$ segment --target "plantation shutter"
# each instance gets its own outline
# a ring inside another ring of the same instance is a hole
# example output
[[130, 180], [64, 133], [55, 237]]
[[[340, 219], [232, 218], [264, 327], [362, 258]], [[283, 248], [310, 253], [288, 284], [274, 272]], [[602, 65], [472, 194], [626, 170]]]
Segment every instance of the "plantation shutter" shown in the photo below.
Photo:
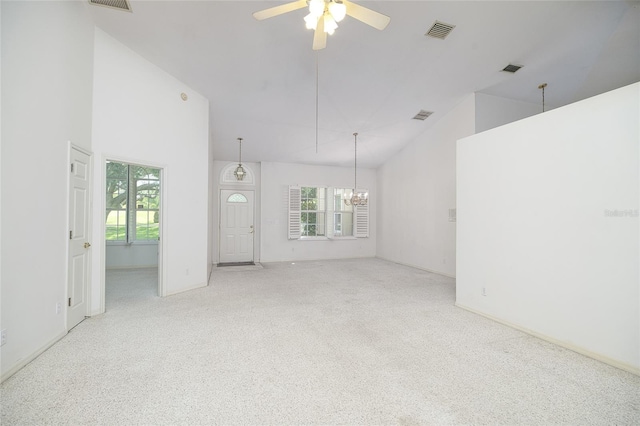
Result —
[[334, 235], [334, 220], [335, 198], [335, 189], [329, 186], [326, 190], [326, 227], [327, 227], [325, 235], [329, 238], [332, 238]]
[[[354, 236], [358, 238], [369, 238], [369, 203], [363, 206], [356, 206], [354, 210]], [[369, 192], [365, 190], [361, 192]]]
[[300, 187], [296, 186], [289, 186], [289, 195], [288, 218], [288, 239], [299, 239], [301, 235], [301, 223], [300, 219], [301, 197], [301, 191]]

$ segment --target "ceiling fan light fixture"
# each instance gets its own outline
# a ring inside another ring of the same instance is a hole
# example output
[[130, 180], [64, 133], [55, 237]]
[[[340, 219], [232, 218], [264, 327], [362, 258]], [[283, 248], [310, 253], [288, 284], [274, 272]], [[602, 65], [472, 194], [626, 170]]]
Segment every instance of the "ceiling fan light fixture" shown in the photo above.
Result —
[[310, 14], [314, 15], [316, 18], [320, 18], [324, 13], [325, 9], [325, 4], [324, 0], [310, 0], [309, 3], [309, 8]]
[[318, 20], [319, 18], [311, 13], [310, 13], [306, 16], [305, 16], [304, 20], [306, 24], [306, 28], [309, 29], [315, 30], [317, 26]]
[[332, 35], [338, 27], [337, 23], [336, 22], [333, 17], [329, 14], [325, 14], [324, 17], [324, 31], [329, 34]]
[[346, 15], [346, 6], [343, 2], [338, 2], [334, 1], [329, 2], [328, 9], [332, 16], [335, 21], [338, 22], [342, 21]]

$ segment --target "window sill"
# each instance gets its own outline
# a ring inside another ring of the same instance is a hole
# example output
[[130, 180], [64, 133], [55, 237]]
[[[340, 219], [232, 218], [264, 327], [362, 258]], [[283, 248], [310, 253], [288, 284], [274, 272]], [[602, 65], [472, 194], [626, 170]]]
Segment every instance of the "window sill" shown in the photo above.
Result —
[[323, 236], [321, 237], [307, 237], [303, 236], [303, 237], [298, 238], [298, 240], [305, 241], [326, 241], [330, 239], [328, 238]]
[[354, 236], [332, 236], [334, 237], [329, 237], [330, 240], [357, 240], [358, 238]]

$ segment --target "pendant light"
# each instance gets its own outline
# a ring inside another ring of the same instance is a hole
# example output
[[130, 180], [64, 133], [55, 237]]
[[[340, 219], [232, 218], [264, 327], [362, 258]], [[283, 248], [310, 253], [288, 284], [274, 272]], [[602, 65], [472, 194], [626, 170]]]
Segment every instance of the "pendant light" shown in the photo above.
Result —
[[352, 192], [347, 199], [345, 195], [344, 201], [347, 206], [363, 206], [367, 205], [368, 201], [368, 193], [357, 192], [357, 138], [358, 132], [353, 133], [354, 137], [354, 188]]
[[239, 142], [239, 160], [238, 167], [234, 170], [234, 175], [238, 181], [242, 181], [246, 175], [246, 172], [242, 166], [241, 158], [242, 148], [242, 142], [243, 138], [236, 138]]

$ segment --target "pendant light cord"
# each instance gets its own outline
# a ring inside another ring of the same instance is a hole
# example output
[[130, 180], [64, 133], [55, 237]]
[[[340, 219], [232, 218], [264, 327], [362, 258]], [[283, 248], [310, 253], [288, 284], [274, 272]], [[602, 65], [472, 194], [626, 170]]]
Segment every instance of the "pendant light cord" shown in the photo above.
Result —
[[318, 152], [318, 122], [319, 112], [318, 114], [319, 108], [319, 62], [318, 57], [319, 59], [319, 54], [316, 50], [316, 91], [315, 96], [316, 94], [315, 105], [315, 143], [316, 155]]
[[358, 133], [356, 131], [354, 134], [353, 132], [354, 138], [354, 195], [358, 194], [357, 193], [357, 137]]

